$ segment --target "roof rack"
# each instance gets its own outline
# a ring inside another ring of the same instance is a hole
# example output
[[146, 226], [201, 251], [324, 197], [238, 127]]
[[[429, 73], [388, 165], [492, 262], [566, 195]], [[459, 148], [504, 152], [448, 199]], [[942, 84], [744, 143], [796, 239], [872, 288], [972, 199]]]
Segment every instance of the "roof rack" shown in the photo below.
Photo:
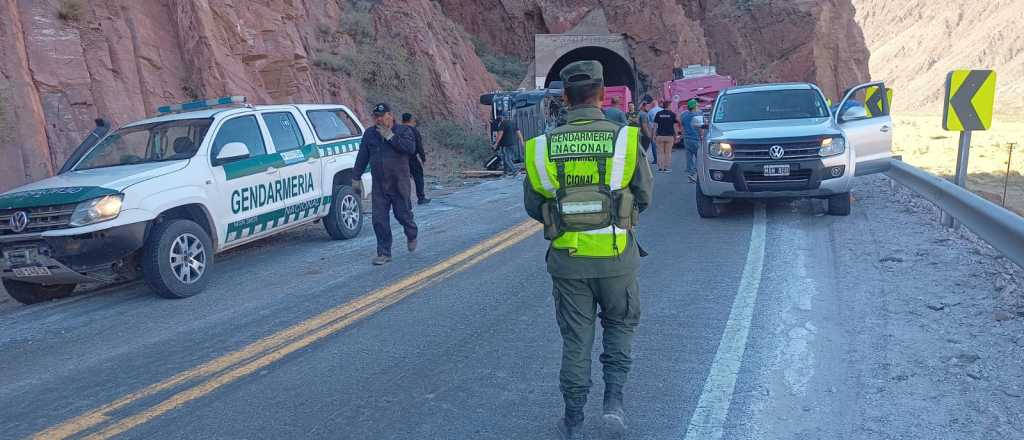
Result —
[[248, 107], [246, 96], [228, 96], [214, 99], [199, 100], [178, 104], [162, 106], [157, 109], [157, 113], [164, 114], [199, 110], [222, 106], [243, 106]]

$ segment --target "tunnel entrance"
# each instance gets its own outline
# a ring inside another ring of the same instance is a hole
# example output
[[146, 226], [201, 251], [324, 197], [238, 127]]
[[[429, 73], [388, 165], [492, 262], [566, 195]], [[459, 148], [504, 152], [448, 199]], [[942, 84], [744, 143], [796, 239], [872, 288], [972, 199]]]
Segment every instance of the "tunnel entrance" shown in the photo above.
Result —
[[585, 46], [567, 52], [558, 58], [547, 73], [544, 83], [545, 89], [552, 81], [559, 81], [559, 73], [564, 67], [573, 62], [583, 60], [595, 60], [600, 62], [604, 69], [605, 86], [627, 86], [633, 93], [637, 93], [635, 75], [631, 63], [614, 51], [604, 47], [592, 46]]

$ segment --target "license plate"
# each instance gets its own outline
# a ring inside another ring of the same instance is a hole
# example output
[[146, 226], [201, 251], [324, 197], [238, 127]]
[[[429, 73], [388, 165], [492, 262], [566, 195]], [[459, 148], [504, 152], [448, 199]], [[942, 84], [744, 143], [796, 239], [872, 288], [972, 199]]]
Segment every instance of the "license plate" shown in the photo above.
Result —
[[47, 276], [51, 275], [51, 271], [47, 267], [37, 266], [32, 267], [14, 268], [13, 271], [14, 275], [18, 277], [28, 277], [43, 276]]
[[790, 165], [764, 165], [763, 175], [767, 177], [784, 177], [790, 175]]
[[10, 265], [29, 265], [30, 255], [28, 249], [18, 249], [20, 250], [4, 251], [4, 257]]

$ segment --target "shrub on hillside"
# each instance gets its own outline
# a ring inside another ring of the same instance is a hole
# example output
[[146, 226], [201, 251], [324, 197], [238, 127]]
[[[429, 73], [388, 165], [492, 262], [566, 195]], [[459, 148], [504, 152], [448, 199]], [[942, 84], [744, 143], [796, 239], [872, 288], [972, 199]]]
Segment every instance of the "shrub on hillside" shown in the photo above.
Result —
[[14, 141], [13, 130], [13, 115], [11, 109], [9, 108], [11, 99], [11, 89], [8, 83], [0, 78], [0, 143], [8, 143]]
[[527, 65], [521, 60], [513, 56], [497, 53], [484, 42], [475, 36], [469, 36], [472, 42], [476, 53], [486, 69], [494, 76], [502, 89], [509, 90], [517, 88], [526, 75]]
[[421, 128], [425, 141], [429, 144], [447, 148], [463, 158], [473, 162], [481, 162], [487, 159], [492, 153], [489, 147], [489, 140], [481, 129], [474, 129], [452, 121], [427, 121]]
[[68, 22], [77, 22], [81, 17], [84, 9], [82, 0], [60, 0], [58, 7], [58, 17], [62, 20]]
[[371, 12], [372, 3], [368, 1], [362, 1], [358, 0], [349, 2], [350, 8], [344, 12], [341, 18], [341, 26], [340, 31], [348, 35], [358, 44], [371, 42], [375, 35], [375, 30], [373, 16]]

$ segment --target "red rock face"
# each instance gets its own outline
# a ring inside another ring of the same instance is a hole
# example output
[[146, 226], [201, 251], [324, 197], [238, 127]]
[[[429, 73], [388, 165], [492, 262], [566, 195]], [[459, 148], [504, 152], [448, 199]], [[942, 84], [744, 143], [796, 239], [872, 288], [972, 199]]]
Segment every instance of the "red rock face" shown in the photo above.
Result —
[[[351, 3], [344, 0], [81, 0], [82, 14], [71, 22], [58, 18], [59, 0], [0, 1], [0, 118], [0, 191], [53, 173], [101, 115], [117, 126], [152, 114], [158, 105], [226, 95], [247, 95], [253, 103], [334, 102], [349, 105], [365, 120], [368, 115], [365, 89], [349, 76], [312, 67], [312, 53], [324, 44], [317, 29], [338, 26]], [[498, 87], [493, 77], [484, 68], [464, 30], [503, 52], [532, 59], [534, 33], [560, 33], [573, 28], [592, 10], [602, 7], [612, 33], [624, 33], [640, 69], [655, 85], [671, 77], [672, 67], [710, 62], [742, 82], [796, 80], [817, 82], [830, 95], [868, 77], [868, 54], [849, 0], [823, 0], [812, 2], [625, 0], [378, 0], [372, 10], [376, 46], [401, 45], [422, 69], [421, 90], [425, 117], [479, 124], [481, 116], [477, 96]], [[347, 37], [327, 42], [343, 53], [352, 53], [356, 43]]]
[[[83, 0], [81, 17], [69, 22], [58, 17], [59, 0], [14, 1], [0, 1], [0, 79], [0, 128], [9, 127], [9, 132], [0, 133], [0, 191], [51, 175], [92, 128], [95, 117], [106, 117], [116, 126], [152, 115], [159, 105], [215, 96], [245, 95], [254, 103], [330, 102], [347, 104], [366, 120], [368, 108], [361, 85], [347, 76], [312, 67], [310, 57], [319, 26], [338, 26], [349, 2], [337, 0]], [[383, 0], [374, 9], [377, 39], [404, 45], [412, 57], [427, 67], [423, 86], [428, 116], [449, 117], [468, 123], [479, 123], [482, 115], [476, 103], [480, 94], [498, 87], [474, 53], [472, 45], [430, 0]], [[336, 43], [351, 48], [351, 40]]]
[[533, 33], [558, 33], [569, 29], [593, 9], [602, 9], [607, 17], [611, 33], [625, 33], [640, 70], [656, 85], [672, 77], [672, 68], [691, 64], [708, 63], [717, 65], [720, 73], [731, 75], [742, 83], [773, 81], [809, 81], [817, 83], [829, 96], [834, 97], [844, 89], [868, 79], [868, 54], [861, 31], [854, 20], [854, 10], [849, 0], [791, 1], [744, 0], [740, 1], [602, 0], [552, 1], [528, 0], [439, 0], [447, 15], [492, 46], [509, 53], [532, 57]]

